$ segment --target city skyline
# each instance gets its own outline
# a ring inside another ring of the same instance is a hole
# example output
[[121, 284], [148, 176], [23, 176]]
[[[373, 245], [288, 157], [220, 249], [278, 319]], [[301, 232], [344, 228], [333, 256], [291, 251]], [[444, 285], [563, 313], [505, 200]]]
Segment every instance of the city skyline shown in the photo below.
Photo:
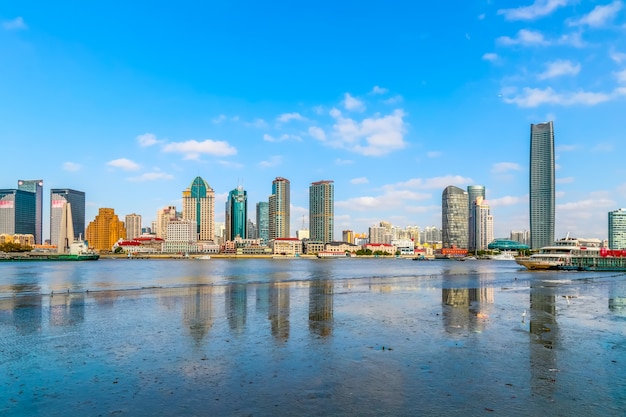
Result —
[[[569, 235], [607, 239], [607, 213], [626, 206], [626, 170], [620, 160], [620, 145], [625, 142], [621, 116], [626, 110], [626, 10], [623, 1], [588, 2], [527, 0], [517, 5], [463, 3], [451, 14], [444, 4], [362, 2], [357, 6], [319, 2], [314, 7], [281, 2], [265, 5], [247, 2], [244, 8], [226, 4], [176, 6], [167, 10], [128, 5], [121, 15], [116, 5], [95, 9], [27, 1], [0, 6], [0, 60], [11, 64], [0, 66], [0, 111], [4, 115], [0, 129], [6, 159], [4, 169], [11, 174], [0, 187], [15, 188], [16, 179], [43, 179], [45, 197], [54, 187], [82, 190], [87, 194], [85, 220], [93, 220], [101, 207], [112, 207], [121, 216], [136, 212], [147, 227], [163, 207], [183, 207], [180, 194], [194, 177], [202, 176], [215, 191], [215, 207], [224, 207], [229, 191], [240, 184], [247, 190], [250, 208], [268, 199], [270, 182], [279, 175], [291, 181], [290, 231], [294, 235], [303, 217], [308, 218], [308, 186], [323, 177], [335, 181], [334, 236], [347, 229], [360, 233], [383, 220], [399, 226], [441, 227], [441, 193], [449, 184], [464, 189], [473, 184], [485, 185], [496, 237], [508, 237], [511, 230], [529, 230], [529, 124], [555, 121], [555, 237]], [[49, 206], [43, 202], [43, 238], [49, 238]], [[224, 210], [215, 210], [215, 221], [224, 223]]]

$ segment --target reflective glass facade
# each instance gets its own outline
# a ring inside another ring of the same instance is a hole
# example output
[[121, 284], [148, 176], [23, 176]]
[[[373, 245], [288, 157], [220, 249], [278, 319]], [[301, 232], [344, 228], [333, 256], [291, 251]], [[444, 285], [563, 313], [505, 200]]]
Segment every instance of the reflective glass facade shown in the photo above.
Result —
[[258, 234], [258, 238], [261, 239], [266, 244], [269, 240], [269, 202], [258, 202], [256, 208], [256, 218]]
[[530, 151], [529, 205], [530, 221], [530, 249], [538, 249], [544, 246], [551, 245], [554, 241], [555, 209], [555, 171], [554, 148], [554, 136], [553, 121], [539, 124], [531, 124]]
[[622, 249], [626, 249], [626, 211], [625, 207], [615, 211], [609, 212], [608, 222], [609, 238], [609, 249], [613, 250]]
[[196, 220], [198, 240], [203, 241], [214, 241], [214, 217], [215, 213], [214, 198], [214, 191], [205, 180], [198, 176], [193, 181], [190, 187], [183, 191], [183, 213], [182, 211], [183, 220]]
[[328, 243], [333, 241], [334, 217], [334, 185], [333, 181], [321, 181], [310, 184], [309, 209], [309, 218], [310, 240]]
[[237, 237], [244, 239], [248, 238], [247, 229], [247, 192], [240, 186], [229, 192], [228, 198], [225, 204], [226, 208], [225, 218], [226, 240], [233, 240]]
[[35, 235], [36, 214], [36, 197], [34, 193], [16, 189], [2, 189], [0, 192], [0, 234], [26, 234]]
[[18, 180], [18, 189], [21, 190], [35, 193], [35, 197], [36, 201], [35, 206], [35, 233], [34, 235], [36, 244], [43, 244], [42, 224], [43, 225], [42, 219], [43, 213], [43, 180]]
[[486, 199], [485, 187], [480, 185], [475, 185], [473, 186], [468, 186], [467, 189], [469, 202], [468, 207], [469, 212], [468, 221], [468, 229], [469, 233], [468, 240], [468, 248], [471, 250], [476, 250], [477, 246], [476, 227], [476, 220], [474, 217], [474, 207], [476, 202], [478, 198]]
[[69, 189], [50, 189], [50, 238], [51, 244], [58, 245], [59, 236], [63, 211], [63, 206], [66, 202], [71, 204], [72, 220], [72, 224], [74, 232], [74, 239], [85, 238], [85, 192]]
[[457, 248], [468, 249], [468, 230], [469, 198], [467, 192], [455, 186], [449, 186], [442, 192], [442, 244], [444, 248], [451, 248], [454, 244]]

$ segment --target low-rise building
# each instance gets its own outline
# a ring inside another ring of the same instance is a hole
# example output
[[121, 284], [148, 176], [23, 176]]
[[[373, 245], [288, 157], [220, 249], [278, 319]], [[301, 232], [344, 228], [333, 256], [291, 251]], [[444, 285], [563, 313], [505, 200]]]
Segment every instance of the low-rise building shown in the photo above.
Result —
[[368, 243], [363, 246], [364, 250], [370, 249], [373, 253], [379, 251], [385, 253], [391, 254], [395, 254], [397, 250], [396, 247], [390, 244], [384, 243]]
[[273, 254], [277, 255], [298, 256], [302, 254], [302, 243], [299, 239], [295, 238], [275, 238], [271, 243]]
[[330, 242], [325, 245], [324, 250], [326, 252], [330, 252], [353, 253], [359, 250], [361, 248], [354, 244], [349, 243], [345, 242]]

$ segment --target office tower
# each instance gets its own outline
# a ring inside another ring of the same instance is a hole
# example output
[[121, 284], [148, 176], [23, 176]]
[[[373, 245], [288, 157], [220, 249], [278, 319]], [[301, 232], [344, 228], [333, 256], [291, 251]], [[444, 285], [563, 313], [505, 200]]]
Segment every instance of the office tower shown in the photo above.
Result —
[[81, 239], [85, 239], [85, 193], [81, 191], [77, 191], [72, 189], [50, 189], [50, 244], [58, 246], [61, 223], [65, 204], [70, 202], [72, 214], [72, 222], [74, 233], [73, 240]]
[[250, 219], [248, 219], [247, 224], [247, 238], [250, 239], [258, 239], [258, 229], [256, 224]]
[[214, 234], [215, 220], [214, 191], [205, 180], [198, 176], [193, 181], [189, 188], [183, 191], [183, 209], [182, 216], [183, 220], [195, 220], [197, 233], [199, 241], [214, 241]]
[[479, 197], [484, 200], [486, 197], [485, 191], [485, 187], [480, 185], [476, 185], [467, 187], [468, 197], [468, 208], [469, 212], [468, 221], [468, 249], [472, 250], [476, 250], [477, 242], [476, 244], [475, 227], [476, 222], [473, 217], [474, 213], [474, 205], [476, 201]]
[[35, 213], [35, 233], [34, 235], [36, 244], [42, 244], [43, 242], [42, 220], [43, 212], [43, 180], [18, 180], [18, 189], [29, 192], [35, 193], [36, 198]]
[[125, 216], [126, 239], [131, 240], [142, 235], [142, 216], [134, 213]]
[[265, 245], [269, 240], [269, 202], [258, 202], [256, 206], [256, 221], [258, 233], [258, 237]]
[[225, 213], [226, 239], [231, 241], [238, 237], [243, 239], [247, 239], [247, 193], [242, 186], [238, 186], [237, 188], [229, 192], [228, 198], [225, 204], [226, 211]]
[[622, 249], [626, 249], [626, 208], [622, 208], [608, 213], [609, 249], [613, 250]]
[[463, 249], [468, 249], [468, 203], [469, 197], [467, 192], [455, 186], [447, 186], [442, 194], [442, 246], [445, 248], [450, 248], [454, 246]]
[[0, 189], [0, 234], [7, 234], [11, 235], [18, 234], [27, 234], [35, 236], [36, 228], [36, 197], [35, 193], [30, 192], [17, 189]]
[[334, 218], [334, 185], [333, 181], [319, 181], [311, 183], [309, 190], [309, 219], [310, 239], [314, 241], [319, 241], [325, 243], [333, 242]]
[[175, 206], [168, 206], [164, 208], [157, 211], [157, 219], [154, 226], [155, 233], [157, 238], [166, 239], [167, 237], [167, 226], [169, 222], [177, 219], [177, 214]]
[[109, 252], [113, 250], [113, 245], [120, 239], [126, 239], [126, 232], [123, 221], [122, 223], [112, 208], [100, 208], [97, 217], [87, 226], [86, 235], [86, 239], [90, 247], [102, 252]]
[[537, 249], [552, 244], [554, 240], [555, 214], [555, 170], [554, 147], [554, 136], [553, 121], [539, 124], [531, 124], [530, 145], [530, 171], [529, 196], [531, 249]]
[[470, 247], [470, 249], [476, 251], [487, 250], [489, 245], [493, 240], [493, 217], [490, 213], [490, 208], [487, 202], [480, 195], [475, 201], [472, 208], [472, 216], [473, 222], [470, 226], [475, 237], [474, 243], [474, 247]]
[[290, 237], [290, 181], [281, 177], [277, 177], [272, 183], [272, 194], [269, 198], [269, 239], [284, 238]]

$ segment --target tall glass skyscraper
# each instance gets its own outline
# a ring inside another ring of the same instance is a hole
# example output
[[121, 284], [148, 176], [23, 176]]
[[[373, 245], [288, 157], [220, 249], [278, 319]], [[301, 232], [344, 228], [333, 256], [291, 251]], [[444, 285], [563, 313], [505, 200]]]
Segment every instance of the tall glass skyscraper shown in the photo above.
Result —
[[198, 239], [200, 241], [214, 241], [214, 215], [215, 211], [214, 200], [214, 191], [205, 180], [198, 176], [193, 181], [189, 188], [183, 191], [183, 209], [182, 214], [183, 220], [195, 220], [196, 224]]
[[17, 189], [0, 189], [0, 234], [7, 234], [11, 235], [18, 234], [29, 234], [35, 236], [35, 228], [36, 198], [34, 193]]
[[609, 249], [613, 250], [622, 249], [626, 249], [626, 208], [622, 208], [608, 213]]
[[468, 210], [469, 214], [468, 219], [468, 249], [475, 251], [478, 245], [477, 240], [476, 220], [474, 216], [475, 211], [474, 208], [476, 202], [479, 197], [483, 200], [486, 198], [485, 187], [480, 185], [467, 186], [468, 197], [469, 199]]
[[43, 212], [43, 180], [18, 180], [18, 189], [21, 190], [35, 193], [35, 232], [34, 236], [36, 244], [42, 244], [43, 240], [43, 232], [42, 228], [43, 224], [42, 220]]
[[553, 121], [539, 124], [531, 124], [530, 141], [530, 167], [529, 190], [530, 230], [530, 249], [537, 249], [552, 244], [554, 240], [555, 218], [555, 169], [554, 146], [554, 134]]
[[242, 186], [238, 186], [237, 188], [229, 192], [228, 198], [225, 204], [226, 209], [225, 216], [225, 223], [226, 239], [231, 241], [238, 237], [246, 240], [247, 236], [247, 193]]
[[468, 218], [469, 214], [468, 193], [462, 189], [455, 186], [447, 186], [442, 193], [442, 246], [450, 249], [453, 245], [458, 248], [464, 249], [468, 249]]
[[311, 183], [309, 190], [309, 219], [310, 239], [313, 241], [319, 241], [325, 243], [333, 242], [334, 216], [334, 185], [333, 181], [319, 181]]
[[258, 234], [258, 238], [265, 244], [269, 241], [269, 202], [258, 202], [256, 206], [256, 218]]
[[284, 238], [290, 237], [290, 182], [287, 178], [277, 177], [272, 183], [272, 194], [269, 198], [269, 239]]
[[50, 241], [52, 245], [58, 245], [60, 230], [64, 208], [64, 204], [71, 203], [72, 223], [74, 234], [74, 239], [85, 238], [85, 192], [70, 189], [50, 189]]

